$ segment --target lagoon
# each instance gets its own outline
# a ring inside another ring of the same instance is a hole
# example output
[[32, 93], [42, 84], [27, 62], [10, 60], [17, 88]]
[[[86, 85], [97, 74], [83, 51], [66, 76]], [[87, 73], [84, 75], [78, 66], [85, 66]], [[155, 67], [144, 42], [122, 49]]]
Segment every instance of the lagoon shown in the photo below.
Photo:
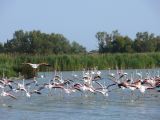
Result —
[[[22, 94], [17, 95], [18, 100], [13, 100], [9, 98], [0, 97], [0, 112], [1, 114], [0, 119], [5, 120], [51, 120], [55, 119], [62, 120], [89, 120], [87, 119], [94, 120], [120, 120], [118, 119], [127, 120], [159, 120], [160, 116], [160, 93], [153, 91], [148, 93], [143, 96], [137, 92], [136, 95], [139, 99], [132, 98], [128, 92], [129, 91], [120, 91], [118, 90], [114, 92], [110, 93], [108, 97], [103, 96], [98, 94], [96, 95], [90, 95], [86, 96], [78, 94], [67, 95], [63, 93], [59, 94], [61, 92], [57, 90], [58, 91], [52, 91], [52, 96], [48, 96], [45, 92], [41, 95], [35, 95], [30, 97], [32, 98], [27, 98]], [[38, 78], [38, 82], [44, 82], [44, 81], [48, 82], [54, 74], [52, 72], [46, 73], [39, 73], [39, 75], [45, 75], [45, 78]], [[109, 83], [107, 76], [108, 71], [103, 70], [102, 73], [103, 80], [107, 83]], [[69, 77], [73, 72], [68, 71], [62, 73], [65, 78]], [[147, 71], [151, 72], [156, 70], [148, 69], [150, 70], [137, 70], [143, 72], [143, 75]], [[82, 71], [76, 71], [74, 73], [80, 76]], [[134, 70], [126, 70], [126, 72], [130, 73]], [[114, 70], [110, 72], [115, 72]]]

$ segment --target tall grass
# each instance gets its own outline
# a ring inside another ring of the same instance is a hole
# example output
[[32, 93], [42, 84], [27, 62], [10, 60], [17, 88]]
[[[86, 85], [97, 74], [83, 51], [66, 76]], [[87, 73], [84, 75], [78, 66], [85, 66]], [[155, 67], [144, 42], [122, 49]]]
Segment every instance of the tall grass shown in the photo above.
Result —
[[39, 71], [43, 71], [60, 70], [81, 70], [84, 68], [92, 68], [96, 66], [100, 69], [109, 69], [107, 68], [115, 69], [116, 67], [124, 69], [130, 69], [149, 68], [153, 68], [160, 67], [160, 53], [144, 53], [124, 54], [120, 54], [116, 53], [118, 54], [87, 54], [67, 55], [34, 55], [20, 54], [22, 55], [16, 54], [0, 54], [0, 76], [2, 76], [4, 72], [6, 76], [17, 76], [19, 72], [23, 73], [32, 74], [32, 69], [28, 66], [21, 64], [24, 63], [28, 62], [35, 63], [39, 63], [44, 62], [48, 63], [52, 66], [50, 67], [40, 67]]

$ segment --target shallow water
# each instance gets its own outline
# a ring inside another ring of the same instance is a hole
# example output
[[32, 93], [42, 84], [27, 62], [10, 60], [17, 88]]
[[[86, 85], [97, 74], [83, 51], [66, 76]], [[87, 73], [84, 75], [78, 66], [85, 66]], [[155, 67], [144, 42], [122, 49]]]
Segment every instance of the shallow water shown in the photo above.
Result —
[[[127, 91], [120, 91], [118, 90], [114, 92], [110, 93], [108, 97], [105, 97], [99, 94], [93, 95], [83, 95], [76, 93], [69, 95], [64, 93], [57, 90], [58, 91], [52, 91], [52, 96], [48, 96], [48, 94], [36, 95], [31, 96], [31, 98], [27, 98], [22, 94], [15, 96], [19, 99], [15, 100], [5, 97], [0, 97], [0, 119], [5, 120], [51, 120], [55, 119], [64, 120], [68, 119], [71, 120], [84, 120], [88, 119], [95, 120], [101, 120], [106, 119], [111, 120], [117, 120], [121, 119], [126, 120], [160, 120], [160, 93], [156, 93], [155, 91], [151, 91], [143, 96], [137, 92], [133, 98], [132, 98], [131, 94]], [[45, 73], [48, 78], [45, 78], [46, 81], [48, 81], [52, 75], [52, 73]], [[63, 75], [68, 76], [72, 74], [71, 72], [64, 72]], [[105, 79], [106, 73], [107, 72], [103, 71], [102, 75]], [[38, 79], [41, 83], [44, 79]], [[77, 72], [76, 74], [81, 74], [81, 72]]]

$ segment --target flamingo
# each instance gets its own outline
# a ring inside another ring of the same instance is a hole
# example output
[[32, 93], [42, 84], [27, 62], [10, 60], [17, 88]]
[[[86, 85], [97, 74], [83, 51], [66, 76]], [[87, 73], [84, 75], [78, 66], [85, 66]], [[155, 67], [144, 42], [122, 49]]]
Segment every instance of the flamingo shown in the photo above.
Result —
[[[24, 85], [24, 80], [23, 78], [23, 83], [21, 84], [22, 83], [18, 83], [18, 87], [15, 91], [17, 92], [17, 90], [24, 91], [25, 91], [27, 97], [30, 97], [31, 96], [29, 92], [28, 93], [29, 90], [27, 90], [25, 84]], [[28, 88], [29, 89], [29, 85]]]
[[49, 64], [45, 63], [34, 64], [32, 63], [22, 63], [22, 64], [31, 66], [33, 69], [34, 74], [36, 74], [36, 69], [37, 71], [38, 67], [43, 65], [46, 66], [51, 66]]
[[146, 89], [151, 89], [155, 88], [149, 85], [143, 85], [143, 82], [140, 80], [139, 80], [135, 82], [130, 85], [131, 87], [135, 87], [137, 89], [143, 94], [145, 93]]
[[33, 69], [37, 69], [39, 66], [43, 65], [46, 66], [51, 66], [49, 64], [45, 63], [34, 64], [32, 63], [23, 63], [21, 64], [30, 65]]
[[15, 96], [9, 93], [4, 91], [4, 90], [3, 88], [1, 95], [2, 96], [8, 96], [14, 99], [17, 99]]
[[94, 93], [95, 93], [95, 89], [91, 86], [86, 85], [88, 84], [83, 84], [77, 83], [73, 85], [73, 88], [81, 92], [91, 91], [89, 92]]
[[106, 86], [104, 86], [100, 83], [96, 81], [96, 83], [101, 87], [99, 88], [95, 88], [95, 92], [98, 92], [105, 96], [108, 96], [108, 90]]
[[4, 87], [5, 86], [10, 86], [8, 87], [12, 90], [13, 89], [12, 84], [13, 82], [14, 84], [14, 81], [6, 79], [2, 79], [4, 80], [0, 80], [0, 83], [2, 83]]
[[59, 88], [64, 90], [65, 92], [65, 93], [69, 94], [76, 91], [75, 90], [75, 89], [70, 88], [66, 88], [63, 86], [53, 86], [53, 88]]

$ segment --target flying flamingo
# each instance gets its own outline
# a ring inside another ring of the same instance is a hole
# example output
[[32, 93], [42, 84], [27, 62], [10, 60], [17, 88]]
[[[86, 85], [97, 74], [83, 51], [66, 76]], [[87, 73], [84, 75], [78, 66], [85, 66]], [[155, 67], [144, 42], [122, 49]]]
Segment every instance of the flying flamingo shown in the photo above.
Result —
[[50, 66], [50, 64], [44, 63], [35, 64], [31, 63], [22, 63], [22, 64], [31, 66], [33, 69], [34, 74], [36, 74], [36, 72], [39, 66]]
[[14, 99], [17, 99], [15, 96], [9, 93], [4, 91], [4, 90], [3, 88], [1, 95], [1, 96], [5, 96], [3, 97], [8, 96]]
[[45, 63], [34, 64], [32, 63], [23, 63], [21, 64], [30, 65], [33, 69], [37, 69], [39, 66], [43, 65], [46, 66], [51, 66], [49, 64]]

